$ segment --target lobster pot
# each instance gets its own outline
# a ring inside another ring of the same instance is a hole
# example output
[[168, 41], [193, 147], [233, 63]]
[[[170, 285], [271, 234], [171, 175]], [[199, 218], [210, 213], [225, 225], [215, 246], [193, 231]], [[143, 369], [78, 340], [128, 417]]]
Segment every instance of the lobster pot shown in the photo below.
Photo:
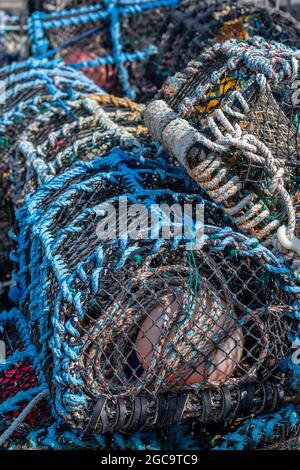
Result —
[[81, 72], [75, 72], [72, 68], [65, 66], [61, 60], [57, 59], [52, 61], [44, 60], [38, 60], [32, 58], [22, 62], [16, 62], [6, 67], [0, 68], [0, 79], [3, 90], [3, 103], [1, 104], [0, 123], [0, 138], [1, 148], [4, 152], [9, 148], [24, 129], [35, 119], [40, 115], [52, 108], [62, 108], [66, 114], [69, 112], [66, 102], [77, 99], [87, 94], [100, 92], [101, 90]]
[[[64, 113], [66, 117], [71, 111], [66, 102], [76, 99], [89, 93], [94, 93], [100, 90], [97, 86], [81, 73], [77, 73], [72, 69], [66, 66], [59, 60], [51, 61], [30, 59], [23, 62], [15, 63], [0, 69], [0, 78], [4, 91], [4, 101], [1, 106], [0, 121], [1, 174], [2, 178], [6, 176], [8, 169], [8, 155], [11, 148], [25, 129], [35, 120], [40, 119], [48, 112]], [[1, 185], [4, 192], [6, 187]]]
[[49, 13], [35, 12], [29, 20], [29, 31], [32, 51], [35, 56], [51, 56], [55, 55], [60, 57], [68, 64], [77, 69], [81, 69], [101, 87], [106, 91], [119, 95], [125, 95], [132, 99], [142, 90], [145, 80], [145, 75], [144, 65], [145, 59], [156, 52], [155, 41], [157, 28], [169, 10], [177, 5], [178, 0], [141, 1], [135, 0], [128, 2], [106, 2], [81, 8]]
[[120, 147], [127, 150], [141, 149], [148, 157], [156, 155], [157, 151], [156, 145], [151, 143], [151, 139], [146, 128], [142, 124], [141, 111], [143, 107], [126, 98], [116, 98], [112, 96], [94, 94], [77, 101], [67, 102], [70, 112], [66, 114], [65, 110], [60, 108], [53, 108], [33, 121], [19, 137], [14, 146], [10, 148], [8, 161], [9, 167], [9, 184], [11, 188], [11, 195], [14, 205], [19, 208], [22, 203], [25, 195], [36, 190], [38, 186], [52, 178], [54, 175], [63, 173], [75, 160], [92, 160], [97, 156], [106, 155], [113, 147]]
[[[169, 426], [183, 419], [199, 418], [202, 424], [240, 418], [253, 413], [259, 414], [279, 408], [283, 401], [294, 399], [290, 384], [294, 371], [290, 358], [292, 341], [297, 331], [297, 303], [294, 298], [291, 274], [284, 264], [258, 242], [225, 228], [220, 208], [201, 197], [198, 187], [179, 169], [163, 161], [140, 158], [115, 149], [111, 154], [88, 163], [79, 162], [46, 184], [28, 199], [18, 214], [19, 226], [17, 255], [21, 268], [14, 274], [18, 286], [13, 295], [27, 319], [34, 343], [38, 349], [56, 410], [70, 426], [86, 431], [109, 432], [115, 430], [132, 431], [145, 426]], [[133, 227], [136, 216], [136, 204], [155, 211], [140, 215], [136, 238]], [[163, 206], [172, 207], [175, 202], [182, 212], [174, 216], [167, 214]], [[204, 219], [198, 216], [199, 205], [204, 204]], [[202, 233], [200, 220], [206, 224]], [[175, 232], [165, 232], [169, 225]], [[210, 225], [215, 220], [221, 226]], [[189, 212], [182, 211], [188, 204]]]
[[270, 43], [257, 37], [243, 42], [233, 40], [217, 45], [200, 56], [198, 61], [191, 62], [183, 72], [177, 74], [166, 81], [157, 98], [148, 105], [144, 115], [146, 123], [153, 137], [161, 142], [177, 159], [215, 202], [221, 203], [224, 210], [240, 230], [258, 238], [263, 244], [286, 254], [287, 258], [292, 257], [296, 264], [300, 253], [295, 237], [299, 236], [299, 166], [298, 79], [299, 59], [294, 50], [275, 42]]
[[149, 58], [147, 66], [150, 80], [159, 87], [167, 77], [183, 69], [190, 60], [197, 59], [199, 55], [205, 48], [213, 45], [217, 42], [223, 42], [229, 39], [244, 40], [253, 36], [258, 35], [269, 40], [275, 40], [284, 44], [300, 48], [299, 36], [300, 28], [298, 22], [290, 15], [284, 11], [243, 2], [215, 1], [215, 0], [200, 2], [193, 0], [188, 0], [180, 3], [179, 7], [167, 16], [164, 23], [158, 33], [159, 41], [158, 46], [158, 54]]
[[[59, 60], [49, 62], [30, 59], [26, 61], [15, 63], [0, 69], [0, 80], [3, 85], [4, 94], [5, 98], [0, 111], [0, 151], [1, 155], [0, 164], [0, 185], [1, 237], [0, 245], [1, 266], [0, 281], [6, 281], [11, 267], [8, 257], [10, 242], [8, 238], [8, 232], [14, 220], [13, 214], [12, 197], [13, 186], [10, 181], [13, 149], [27, 126], [32, 130], [31, 123], [39, 124], [41, 137], [46, 138], [48, 132], [51, 128], [46, 128], [48, 114], [56, 114], [56, 127], [75, 119], [71, 111], [71, 101], [89, 93], [94, 93], [100, 90], [97, 86], [81, 73], [67, 67]], [[25, 167], [17, 167], [21, 174], [15, 175], [18, 181], [24, 177]], [[23, 192], [26, 182], [23, 178], [21, 187]], [[18, 161], [13, 161], [15, 169]]]

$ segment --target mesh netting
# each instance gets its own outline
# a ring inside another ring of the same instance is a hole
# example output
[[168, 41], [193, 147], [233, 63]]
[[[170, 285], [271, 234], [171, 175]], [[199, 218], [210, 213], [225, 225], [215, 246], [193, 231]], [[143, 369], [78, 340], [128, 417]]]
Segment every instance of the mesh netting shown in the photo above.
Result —
[[[91, 160], [96, 156], [107, 153], [113, 148], [117, 146], [130, 150], [140, 149], [148, 157], [156, 153], [156, 146], [151, 144], [151, 140], [146, 130], [143, 126], [140, 111], [144, 108], [125, 98], [95, 94], [85, 99], [63, 102], [64, 106], [56, 102], [52, 103], [49, 97], [32, 111], [32, 106], [28, 106], [24, 111], [23, 120], [18, 119], [16, 124], [15, 119], [2, 126], [5, 149], [2, 159], [2, 216], [1, 221], [3, 232], [1, 255], [3, 262], [2, 266], [6, 276], [11, 270], [11, 265], [8, 260], [8, 255], [11, 245], [7, 231], [13, 227], [14, 214], [12, 207], [17, 208], [22, 204], [25, 195], [35, 190], [40, 185], [54, 176], [61, 173], [76, 160]], [[4, 280], [4, 272], [2, 278]]]
[[243, 40], [256, 35], [261, 36], [268, 40], [272, 39], [282, 43], [299, 48], [299, 35], [300, 29], [299, 24], [294, 18], [284, 11], [270, 8], [259, 7], [252, 4], [243, 4], [243, 2], [209, 0], [202, 2], [194, 0], [181, 1], [179, 7], [167, 16], [163, 25], [158, 31], [159, 42], [158, 47], [158, 54], [149, 58], [148, 71], [150, 80], [160, 87], [167, 77], [183, 69], [191, 59], [196, 59], [205, 47], [211, 46], [216, 42], [223, 42], [229, 39], [236, 39]]
[[148, 2], [135, 0], [130, 2], [104, 2], [103, 4], [48, 14], [39, 12], [34, 13], [29, 21], [29, 29], [33, 54], [40, 56], [45, 54], [49, 56], [56, 54], [62, 57], [64, 61], [77, 69], [81, 69], [106, 91], [119, 95], [124, 94], [130, 98], [134, 98], [138, 90], [143, 87], [144, 75], [144, 67], [143, 63], [148, 56], [156, 52], [154, 41], [157, 28], [168, 9], [177, 5], [178, 0], [163, 0]]
[[204, 188], [213, 200], [220, 203], [239, 229], [259, 239], [266, 245], [285, 253], [287, 258], [292, 257], [294, 265], [297, 269], [300, 251], [297, 243], [299, 210], [299, 192], [298, 81], [298, 53], [278, 43], [269, 43], [257, 37], [244, 42], [232, 40], [216, 46], [202, 55], [197, 62], [191, 62], [185, 70], [166, 81], [156, 100], [149, 104], [145, 113], [145, 120], [154, 138], [158, 139], [188, 170], [189, 174]]
[[[14, 209], [18, 208], [14, 251], [11, 257], [16, 264], [11, 297], [18, 307], [0, 315], [0, 337], [7, 346], [7, 363], [0, 365], [0, 445], [6, 448], [205, 449], [240, 449], [265, 446], [292, 439], [299, 434], [298, 412], [299, 366], [293, 357], [299, 336], [299, 291], [297, 272], [291, 270], [286, 260], [298, 263], [276, 240], [277, 227], [287, 226], [280, 239], [297, 235], [296, 224], [299, 216], [298, 97], [298, 54], [283, 46], [254, 39], [243, 44], [233, 40], [206, 52], [183, 72], [170, 79], [145, 114], [151, 133], [185, 166], [194, 179], [189, 178], [150, 137], [140, 118], [143, 107], [129, 100], [97, 94], [97, 87], [59, 61], [32, 60], [0, 70], [0, 80], [4, 78], [9, 98], [0, 121], [2, 180], [5, 184], [4, 212], [0, 216], [6, 228], [14, 222]], [[126, 47], [140, 47], [144, 15], [135, 15], [137, 2], [119, 1], [106, 19], [100, 15], [106, 5], [34, 18], [42, 23], [42, 39], [55, 41], [64, 26], [71, 31], [64, 45], [67, 53], [78, 54], [73, 48], [74, 35], [84, 32], [78, 44], [89, 48], [95, 32], [102, 45], [108, 23], [119, 24], [114, 14], [121, 12]], [[117, 69], [109, 62], [101, 73], [111, 88], [128, 83], [122, 74], [126, 68], [133, 79], [133, 66], [124, 61]], [[225, 6], [217, 10], [218, 34], [235, 31], [236, 19]], [[106, 228], [106, 216], [112, 207], [117, 231], [102, 240], [101, 229]], [[203, 204], [205, 225], [200, 247], [195, 246], [198, 225], [197, 210]], [[249, 35], [267, 21], [261, 15], [256, 22], [243, 15], [243, 26]], [[147, 23], [152, 31], [157, 20], [152, 2]], [[135, 204], [147, 210], [137, 226]], [[114, 45], [105, 44], [104, 52], [117, 56]], [[168, 215], [162, 208], [176, 205], [178, 211]], [[250, 238], [226, 226], [233, 223]], [[88, 34], [80, 28], [91, 21]], [[174, 32], [172, 14], [167, 21]], [[98, 29], [90, 35], [93, 21]], [[145, 41], [153, 34], [146, 30]], [[127, 220], [124, 226], [124, 201]], [[79, 1], [68, 5], [80, 7]]]
[[57, 411], [71, 426], [88, 431], [134, 430], [146, 426], [164, 426], [174, 424], [182, 419], [197, 417], [203, 423], [212, 423], [275, 410], [286, 400], [292, 400], [293, 394], [289, 386], [295, 368], [289, 358], [291, 341], [297, 330], [297, 308], [290, 284], [288, 269], [264, 247], [228, 229], [223, 230], [224, 222], [218, 208], [206, 201], [205, 224], [219, 220], [220, 228], [206, 224], [204, 247], [199, 251], [186, 250], [186, 238], [178, 235], [171, 241], [160, 235], [154, 240], [149, 236], [132, 241], [124, 231], [111, 241], [99, 243], [98, 225], [108, 202], [118, 207], [120, 199], [128, 198], [129, 205], [138, 202], [147, 205], [177, 202], [183, 207], [187, 202], [203, 202], [198, 189], [175, 167], [167, 166], [163, 174], [160, 159], [145, 161], [115, 150], [108, 156], [87, 164], [80, 162], [50, 182], [29, 199], [18, 215], [20, 227], [17, 255], [21, 265], [17, 277], [19, 289], [14, 295], [28, 319], [35, 343], [43, 359], [44, 370]]
[[[1, 290], [10, 283], [8, 278], [11, 270], [11, 264], [8, 258], [10, 243], [8, 236], [8, 232], [12, 225], [14, 218], [11, 202], [12, 190], [16, 190], [10, 181], [11, 171], [9, 160], [11, 154], [22, 132], [34, 122], [45, 122], [48, 114], [55, 113], [62, 116], [64, 121], [68, 120], [71, 113], [71, 108], [67, 103], [87, 94], [99, 91], [98, 87], [80, 72], [76, 72], [63, 64], [59, 59], [51, 62], [31, 59], [23, 62], [16, 62], [0, 69], [0, 80], [3, 87], [5, 101], [1, 104], [0, 129], [0, 201], [1, 221], [0, 244], [1, 271], [0, 276]], [[24, 185], [22, 168], [15, 176]], [[13, 162], [14, 168], [19, 163], [17, 158]], [[43, 132], [47, 133], [45, 127]], [[55, 123], [59, 125], [59, 120]]]
[[10, 146], [8, 158], [10, 195], [16, 207], [21, 205], [25, 195], [36, 190], [37, 186], [50, 179], [56, 174], [60, 174], [76, 160], [91, 160], [96, 156], [104, 155], [113, 148], [118, 146], [128, 150], [142, 149], [149, 156], [156, 153], [156, 145], [151, 146], [151, 139], [147, 131], [143, 126], [140, 111], [144, 108], [127, 99], [106, 95], [90, 95], [83, 99], [67, 103], [70, 112], [68, 113], [62, 108], [54, 108], [37, 117], [18, 138], [14, 146]]

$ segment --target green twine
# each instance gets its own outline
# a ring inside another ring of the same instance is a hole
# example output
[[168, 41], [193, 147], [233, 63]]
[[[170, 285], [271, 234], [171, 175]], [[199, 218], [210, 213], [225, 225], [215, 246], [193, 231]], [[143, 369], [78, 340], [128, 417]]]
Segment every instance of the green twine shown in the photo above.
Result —
[[10, 144], [9, 139], [7, 136], [3, 136], [1, 137], [0, 138], [0, 147], [5, 148], [5, 149], [9, 148]]
[[137, 255], [137, 254], [133, 256], [133, 260], [138, 266], [142, 266], [143, 262], [143, 257], [141, 255]]

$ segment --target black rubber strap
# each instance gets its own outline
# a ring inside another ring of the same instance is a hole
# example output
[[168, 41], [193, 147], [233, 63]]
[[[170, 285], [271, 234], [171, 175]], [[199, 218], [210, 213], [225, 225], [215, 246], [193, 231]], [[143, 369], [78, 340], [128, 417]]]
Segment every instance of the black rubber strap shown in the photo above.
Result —
[[272, 410], [274, 398], [274, 392], [272, 384], [268, 382], [267, 382], [263, 384], [264, 390], [264, 403], [263, 412], [267, 412], [270, 410]]
[[132, 404], [132, 409], [130, 417], [127, 424], [125, 428], [126, 431], [134, 431], [138, 429], [140, 429], [145, 425], [147, 417], [147, 408], [148, 402], [147, 398], [139, 396], [137, 396], [134, 400]]
[[272, 389], [272, 401], [270, 405], [270, 408], [267, 409], [268, 413], [269, 411], [271, 412], [275, 411], [279, 408], [281, 407], [283, 400], [284, 394], [282, 388], [281, 390], [279, 384], [271, 383], [269, 384]]
[[116, 418], [114, 427], [114, 431], [122, 431], [125, 425], [127, 413], [126, 403], [125, 400], [120, 398], [117, 401]]
[[252, 413], [253, 409], [253, 403], [255, 391], [255, 385], [251, 383], [247, 383], [249, 384], [244, 384], [240, 385], [239, 390], [238, 401], [235, 412], [235, 417], [238, 417], [237, 418], [246, 416]]
[[274, 407], [274, 411], [276, 411], [281, 408], [282, 404], [283, 406], [284, 396], [284, 391], [280, 385], [275, 385], [276, 391], [276, 401]]
[[101, 396], [98, 400], [95, 406], [88, 424], [84, 432], [88, 434], [89, 434], [95, 431], [98, 425], [103, 409], [105, 409], [105, 405], [107, 400], [107, 398], [103, 396]]
[[174, 414], [173, 419], [171, 424], [177, 424], [181, 421], [183, 414], [184, 410], [188, 395], [183, 393], [179, 394], [181, 395], [178, 395], [176, 403], [176, 408]]
[[172, 425], [172, 424], [176, 410], [177, 404], [177, 398], [176, 394], [170, 394], [172, 393], [168, 394], [166, 398], [168, 403], [168, 405], [164, 418], [162, 426], [168, 426]]
[[139, 420], [140, 416], [140, 412], [141, 406], [140, 401], [140, 397], [136, 397], [132, 402], [132, 407], [130, 417], [128, 421], [125, 429], [129, 431], [130, 431], [134, 428], [136, 424]]
[[231, 394], [230, 390], [226, 387], [221, 387], [220, 392], [221, 393], [222, 407], [220, 413], [217, 418], [216, 421], [222, 421], [226, 420], [226, 419], [231, 412], [232, 408], [232, 401]]
[[134, 429], [132, 430], [136, 431], [141, 429], [145, 426], [147, 419], [148, 403], [148, 399], [145, 397], [140, 397], [140, 405], [141, 405], [139, 421], [137, 423]]
[[202, 412], [201, 417], [200, 419], [202, 423], [209, 423], [211, 419], [212, 411], [211, 402], [211, 398], [210, 391], [208, 390], [204, 390], [201, 395], [202, 401]]
[[160, 394], [158, 397], [158, 410], [157, 414], [156, 425], [159, 427], [163, 427], [164, 420], [168, 405], [167, 399], [165, 394]]

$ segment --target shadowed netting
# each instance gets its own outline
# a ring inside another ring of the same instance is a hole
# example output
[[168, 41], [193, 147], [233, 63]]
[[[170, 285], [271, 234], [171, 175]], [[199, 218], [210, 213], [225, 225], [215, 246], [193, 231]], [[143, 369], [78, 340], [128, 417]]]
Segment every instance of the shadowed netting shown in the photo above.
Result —
[[169, 13], [158, 32], [158, 53], [148, 59], [147, 77], [160, 88], [165, 79], [176, 72], [183, 70], [189, 61], [198, 57], [204, 49], [218, 42], [223, 42], [229, 39], [245, 40], [256, 35], [260, 36], [268, 40], [274, 40], [293, 47], [299, 48], [299, 24], [292, 16], [282, 10], [263, 7], [250, 2], [246, 3], [235, 1], [221, 1], [209, 0], [201, 2], [191, 0], [181, 1], [177, 9]]

